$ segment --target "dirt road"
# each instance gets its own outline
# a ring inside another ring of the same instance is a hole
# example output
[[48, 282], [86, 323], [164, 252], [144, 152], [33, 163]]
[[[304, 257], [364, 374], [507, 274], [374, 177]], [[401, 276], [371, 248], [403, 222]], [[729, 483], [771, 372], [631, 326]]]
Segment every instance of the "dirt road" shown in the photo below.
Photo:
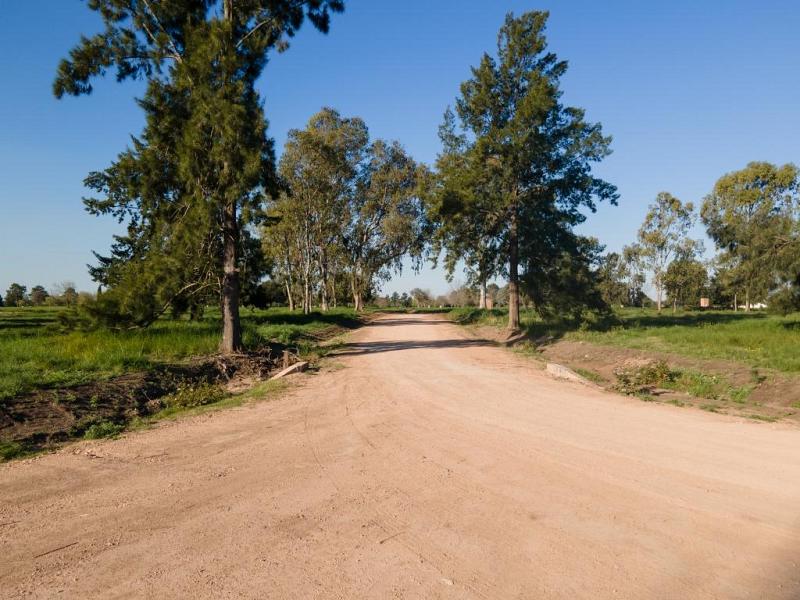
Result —
[[299, 376], [291, 392], [277, 400], [180, 421], [111, 441], [79, 443], [50, 456], [0, 466], [0, 596], [48, 598], [567, 598], [800, 598], [800, 430], [776, 424], [756, 423], [690, 409], [654, 405], [547, 378], [530, 360], [466, 337], [458, 327], [434, 316], [389, 316], [353, 334], [341, 355], [319, 374]]

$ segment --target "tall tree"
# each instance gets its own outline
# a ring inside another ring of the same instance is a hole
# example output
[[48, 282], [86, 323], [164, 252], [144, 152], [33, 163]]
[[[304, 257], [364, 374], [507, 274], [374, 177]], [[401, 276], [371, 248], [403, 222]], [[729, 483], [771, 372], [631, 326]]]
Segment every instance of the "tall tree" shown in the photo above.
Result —
[[[311, 117], [305, 130], [291, 130], [280, 162], [279, 172], [287, 193], [280, 198], [274, 208], [274, 215], [280, 214], [285, 223], [271, 233], [267, 227], [266, 239], [275, 245], [274, 252], [280, 260], [285, 251], [279, 238], [287, 233], [287, 227], [295, 227], [292, 235], [298, 243], [296, 256], [300, 259], [300, 271], [304, 313], [310, 310], [314, 288], [318, 288], [322, 310], [327, 310], [330, 300], [335, 298], [334, 278], [344, 258], [343, 247], [344, 226], [365, 158], [369, 149], [369, 137], [367, 127], [360, 118], [344, 118], [334, 109], [326, 108]], [[286, 262], [287, 276], [292, 267]]]
[[31, 290], [30, 295], [30, 299], [31, 303], [35, 306], [39, 306], [43, 305], [49, 296], [48, 292], [44, 287], [40, 285], [35, 285]]
[[7, 290], [5, 296], [5, 305], [9, 307], [22, 306], [28, 301], [27, 288], [26, 286], [16, 283], [12, 283]]
[[708, 286], [708, 270], [703, 263], [690, 256], [680, 256], [669, 264], [663, 277], [665, 289], [675, 311], [678, 306], [692, 306], [697, 307]]
[[426, 225], [419, 181], [425, 178], [424, 169], [409, 156], [398, 142], [388, 143], [378, 139], [370, 146], [363, 172], [349, 208], [344, 238], [345, 247], [348, 255], [348, 269], [354, 306], [357, 311], [362, 310], [364, 297], [372, 291], [377, 282], [388, 279], [391, 273], [402, 270], [402, 258], [410, 255], [418, 264], [424, 248]]
[[798, 228], [798, 212], [800, 208], [800, 184], [798, 168], [792, 164], [778, 166], [765, 162], [751, 162], [744, 169], [726, 174], [717, 181], [712, 192], [704, 200], [701, 211], [701, 217], [709, 235], [726, 256], [726, 261], [732, 270], [732, 281], [740, 281], [745, 300], [745, 309], [749, 310], [755, 295], [764, 300], [770, 289], [777, 286], [781, 280], [792, 279], [800, 274], [796, 258], [800, 252], [800, 232]]
[[662, 310], [665, 273], [670, 262], [679, 254], [687, 255], [694, 253], [697, 242], [687, 237], [695, 221], [694, 207], [691, 201], [685, 204], [668, 192], [661, 192], [650, 206], [638, 234], [640, 253], [645, 265], [652, 274], [652, 278], [656, 293], [656, 301], [659, 312]]
[[105, 267], [116, 261], [114, 284], [154, 296], [145, 300], [130, 292], [109, 300], [121, 312], [133, 313], [133, 321], [146, 324], [176, 299], [215, 287], [219, 290], [223, 317], [222, 351], [229, 354], [242, 348], [239, 315], [239, 279], [241, 236], [246, 225], [258, 212], [263, 190], [273, 183], [273, 153], [255, 83], [264, 68], [269, 50], [282, 50], [307, 17], [318, 30], [327, 31], [331, 13], [343, 10], [343, 0], [160, 0], [88, 0], [88, 7], [100, 15], [106, 30], [79, 43], [59, 66], [54, 86], [55, 96], [89, 94], [92, 90], [91, 80], [115, 67], [117, 79], [145, 78], [149, 87], [140, 103], [148, 118], [143, 135], [104, 172], [91, 174], [87, 184], [106, 196], [86, 203], [90, 212], [111, 214], [129, 222], [128, 235], [117, 240], [117, 252]]
[[594, 212], [597, 201], [617, 202], [616, 187], [591, 174], [591, 165], [609, 155], [610, 138], [603, 135], [601, 125], [587, 122], [583, 110], [562, 104], [561, 79], [567, 69], [567, 63], [548, 50], [544, 33], [548, 12], [528, 12], [517, 18], [509, 13], [499, 32], [496, 58], [485, 53], [469, 80], [463, 83], [456, 105], [463, 141], [458, 164], [446, 175], [457, 184], [450, 186], [456, 197], [451, 219], [483, 219], [484, 239], [490, 251], [496, 253], [500, 273], [508, 279], [509, 329], [519, 328], [520, 283], [541, 311], [557, 289], [571, 295], [576, 289], [566, 267], [569, 258], [577, 259], [588, 245], [573, 232], [573, 227], [585, 220], [584, 209]]
[[439, 130], [439, 135], [443, 148], [436, 161], [436, 175], [426, 188], [426, 195], [428, 219], [435, 224], [431, 253], [435, 263], [443, 252], [445, 272], [449, 281], [453, 280], [454, 272], [460, 261], [464, 261], [468, 283], [479, 287], [479, 308], [486, 308], [486, 294], [487, 282], [500, 268], [502, 262], [496, 246], [496, 214], [482, 205], [486, 198], [481, 181], [482, 169], [472, 169], [468, 156], [469, 146], [466, 135], [458, 131], [455, 115], [448, 106]]

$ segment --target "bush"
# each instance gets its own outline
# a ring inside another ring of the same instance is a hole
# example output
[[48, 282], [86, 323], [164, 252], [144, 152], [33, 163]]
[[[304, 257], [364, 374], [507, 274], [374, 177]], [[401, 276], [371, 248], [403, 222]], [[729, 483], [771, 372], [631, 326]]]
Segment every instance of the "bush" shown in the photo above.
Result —
[[664, 360], [660, 360], [638, 364], [627, 364], [615, 369], [614, 374], [617, 378], [617, 382], [615, 388], [619, 391], [626, 394], [636, 394], [656, 386], [666, 384], [674, 380], [675, 374]]
[[226, 394], [218, 385], [207, 383], [193, 385], [182, 382], [174, 393], [167, 396], [162, 399], [164, 406], [168, 408], [189, 408], [202, 406], [218, 402], [225, 398]]
[[14, 442], [0, 442], [0, 459], [5, 460], [10, 460], [17, 457], [22, 455], [24, 452], [23, 446], [18, 443]]
[[123, 431], [124, 426], [108, 421], [101, 421], [91, 425], [84, 431], [84, 439], [98, 439], [116, 436]]
[[784, 316], [800, 310], [800, 291], [794, 286], [790, 288], [785, 288], [778, 291], [769, 296], [768, 303], [768, 311], [772, 313]]

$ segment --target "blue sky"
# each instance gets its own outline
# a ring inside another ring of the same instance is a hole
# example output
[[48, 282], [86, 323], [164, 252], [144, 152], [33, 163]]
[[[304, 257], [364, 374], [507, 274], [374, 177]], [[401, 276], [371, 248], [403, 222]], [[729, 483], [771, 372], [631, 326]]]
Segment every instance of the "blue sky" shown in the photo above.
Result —
[[[614, 137], [613, 154], [596, 171], [620, 188], [619, 207], [602, 206], [581, 228], [616, 251], [633, 239], [648, 205], [659, 191], [667, 190], [684, 200], [700, 201], [720, 175], [754, 160], [797, 163], [800, 134], [800, 11], [794, 1], [562, 1], [545, 3], [491, 0], [348, 0], [345, 14], [336, 16], [327, 37], [305, 27], [287, 53], [273, 56], [260, 83], [271, 133], [280, 149], [290, 128], [302, 127], [310, 115], [325, 105], [365, 119], [373, 136], [400, 140], [419, 161], [432, 162], [439, 148], [436, 132], [442, 113], [484, 51], [492, 51], [505, 12], [550, 9], [548, 36], [551, 49], [571, 64], [563, 83], [566, 102], [582, 107]], [[113, 220], [93, 217], [82, 211], [83, 179], [89, 171], [104, 168], [141, 128], [143, 120], [132, 99], [142, 91], [141, 84], [99, 80], [92, 96], [55, 101], [50, 88], [57, 63], [82, 35], [95, 32], [100, 22], [79, 0], [38, 0], [34, 2], [3, 2], [4, 18], [0, 24], [0, 160], [0, 293], [14, 280], [29, 286], [72, 280], [82, 289], [94, 289], [84, 265], [92, 260], [91, 250], [105, 251], [118, 227]], [[384, 287], [389, 292], [419, 286], [443, 293], [448, 287], [442, 272], [428, 269], [416, 276], [407, 271]]]

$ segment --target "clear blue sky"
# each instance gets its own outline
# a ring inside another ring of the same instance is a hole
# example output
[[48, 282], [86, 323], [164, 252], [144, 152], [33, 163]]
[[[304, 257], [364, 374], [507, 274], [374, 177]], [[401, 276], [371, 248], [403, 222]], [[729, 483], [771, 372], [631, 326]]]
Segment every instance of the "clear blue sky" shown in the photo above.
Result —
[[[288, 129], [302, 126], [322, 105], [365, 118], [373, 136], [400, 140], [419, 161], [432, 162], [438, 150], [436, 130], [444, 110], [484, 51], [492, 51], [505, 12], [550, 9], [548, 36], [551, 48], [571, 64], [563, 83], [567, 102], [586, 108], [590, 119], [602, 122], [607, 133], [614, 135], [613, 154], [597, 171], [620, 188], [619, 207], [603, 207], [581, 227], [615, 250], [632, 240], [649, 203], [662, 189], [696, 203], [710, 190], [717, 177], [752, 160], [799, 163], [800, 115], [800, 10], [794, 1], [677, 0], [661, 2], [581, 0], [543, 3], [493, 0], [347, 0], [346, 13], [335, 17], [328, 37], [305, 27], [288, 52], [273, 57], [260, 83], [272, 134], [281, 149]], [[100, 23], [79, 0], [38, 0], [27, 2], [2, 2], [4, 17], [0, 26], [0, 145], [0, 293], [14, 280], [29, 286], [73, 279], [81, 289], [94, 289], [84, 266], [92, 260], [91, 250], [106, 251], [117, 224], [84, 213], [82, 180], [89, 171], [105, 168], [143, 124], [132, 98], [142, 91], [141, 84], [99, 81], [92, 96], [55, 101], [50, 88], [57, 63], [83, 34], [92, 34]], [[383, 288], [389, 292], [419, 286], [442, 292], [448, 287], [441, 272], [428, 270], [415, 277], [408, 272]]]

